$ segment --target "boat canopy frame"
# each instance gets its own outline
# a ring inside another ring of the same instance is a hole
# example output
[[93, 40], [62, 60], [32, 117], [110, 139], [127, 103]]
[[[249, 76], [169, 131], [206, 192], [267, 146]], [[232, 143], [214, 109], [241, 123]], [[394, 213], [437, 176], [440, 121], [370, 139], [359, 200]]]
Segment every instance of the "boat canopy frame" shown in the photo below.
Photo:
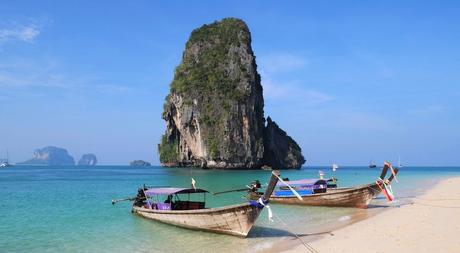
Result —
[[[145, 197], [147, 202], [151, 205], [150, 201], [147, 199], [152, 199], [154, 204], [163, 203], [167, 203], [162, 200], [161, 196], [168, 196], [169, 202], [181, 202], [185, 201], [187, 202], [191, 202], [190, 194], [194, 194], [201, 193], [203, 194], [203, 201], [198, 202], [202, 202], [204, 207], [206, 204], [206, 193], [209, 193], [209, 191], [203, 189], [183, 188], [173, 188], [170, 187], [166, 188], [151, 188], [144, 191]], [[181, 200], [180, 195], [186, 195], [188, 196], [187, 200]]]
[[183, 194], [202, 193], [209, 193], [209, 191], [203, 189], [183, 188], [174, 188], [168, 187], [170, 188], [151, 188], [144, 191], [145, 195], [149, 197], [156, 195], [168, 195]]

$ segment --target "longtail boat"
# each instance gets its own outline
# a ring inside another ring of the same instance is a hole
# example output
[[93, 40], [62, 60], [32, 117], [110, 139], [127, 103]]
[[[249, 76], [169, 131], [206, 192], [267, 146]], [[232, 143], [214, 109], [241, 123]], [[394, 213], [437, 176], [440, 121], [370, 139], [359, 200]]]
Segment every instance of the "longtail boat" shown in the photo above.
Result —
[[[254, 201], [250, 201], [246, 203], [213, 208], [205, 208], [205, 198], [207, 191], [203, 189], [187, 188], [153, 188], [143, 187], [138, 190], [138, 195], [134, 198], [122, 199], [134, 201], [132, 208], [132, 212], [145, 218], [189, 229], [205, 231], [216, 233], [227, 234], [242, 237], [246, 237], [263, 209], [268, 203], [270, 197], [277, 184], [279, 176], [279, 171], [272, 171], [271, 177], [265, 192]], [[191, 201], [189, 195], [203, 193], [203, 201]], [[159, 201], [161, 196], [167, 196], [166, 201]], [[181, 200], [185, 194], [189, 200]], [[113, 204], [121, 200], [113, 200]]]
[[[383, 192], [388, 201], [394, 200], [391, 188], [391, 183], [398, 172], [398, 168], [393, 168], [390, 163], [385, 162], [381, 175], [375, 182], [368, 184], [354, 187], [334, 188], [327, 187], [327, 183], [326, 180], [310, 180], [310, 179], [282, 182], [278, 182], [277, 186], [279, 190], [275, 190], [270, 198], [270, 203], [316, 206], [341, 207], [367, 208], [371, 200], [376, 196]], [[293, 188], [301, 196], [301, 200], [286, 188], [286, 184]], [[260, 193], [253, 191], [249, 193], [249, 198], [252, 199], [256, 198]], [[391, 174], [388, 179], [384, 179], [389, 168], [391, 170]]]

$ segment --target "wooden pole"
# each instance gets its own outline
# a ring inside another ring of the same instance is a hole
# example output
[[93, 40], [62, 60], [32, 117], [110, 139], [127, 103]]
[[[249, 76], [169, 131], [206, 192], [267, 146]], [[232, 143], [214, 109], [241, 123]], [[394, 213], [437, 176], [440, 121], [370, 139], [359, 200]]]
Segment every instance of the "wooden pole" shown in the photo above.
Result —
[[263, 196], [263, 200], [269, 200], [269, 199], [273, 192], [279, 179], [278, 178], [280, 175], [280, 171], [278, 170], [273, 170], [272, 173], [271, 177], [265, 192]]

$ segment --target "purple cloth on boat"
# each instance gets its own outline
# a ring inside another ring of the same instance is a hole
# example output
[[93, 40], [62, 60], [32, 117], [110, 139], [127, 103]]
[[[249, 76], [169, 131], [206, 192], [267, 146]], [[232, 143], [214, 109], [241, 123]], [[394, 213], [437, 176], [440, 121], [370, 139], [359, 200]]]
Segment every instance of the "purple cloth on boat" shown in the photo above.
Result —
[[158, 195], [170, 195], [183, 190], [185, 190], [188, 188], [152, 188], [147, 190], [146, 189], [145, 193], [147, 196]]
[[156, 206], [158, 210], [171, 210], [171, 204], [169, 203], [157, 203]]
[[[314, 185], [319, 179], [303, 179], [299, 180], [286, 181], [284, 181], [290, 185]], [[276, 186], [285, 186], [285, 184], [281, 182], [278, 182]]]
[[147, 196], [160, 195], [170, 195], [178, 193], [204, 193], [209, 191], [207, 191], [202, 189], [198, 189], [180, 188], [152, 188], [145, 191], [144, 191]]

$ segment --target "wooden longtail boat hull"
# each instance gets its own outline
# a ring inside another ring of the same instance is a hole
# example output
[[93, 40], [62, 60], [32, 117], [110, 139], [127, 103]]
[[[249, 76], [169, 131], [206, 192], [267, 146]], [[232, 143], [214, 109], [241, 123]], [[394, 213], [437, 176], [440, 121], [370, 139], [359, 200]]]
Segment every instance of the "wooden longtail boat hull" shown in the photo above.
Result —
[[216, 208], [193, 210], [177, 210], [165, 211], [148, 209], [141, 207], [133, 206], [133, 212], [143, 217], [161, 222], [186, 228], [230, 235], [246, 237], [252, 227], [256, 221], [262, 209], [246, 204], [240, 204], [231, 206]]
[[[376, 196], [382, 192], [382, 191], [377, 182], [361, 186], [345, 188], [328, 188], [326, 193], [318, 193], [302, 196], [302, 201], [294, 196], [286, 196], [278, 197], [273, 195], [269, 198], [271, 203], [302, 205], [317, 206], [340, 207], [344, 207], [367, 208], [371, 200]], [[398, 168], [393, 168], [390, 163], [385, 162], [383, 169], [379, 178], [383, 182], [389, 168], [392, 170], [392, 175], [385, 181], [390, 184], [398, 172]], [[254, 193], [250, 195], [251, 200], [256, 197]]]
[[260, 203], [267, 203], [277, 184], [280, 173], [277, 170], [273, 171], [266, 190], [262, 196], [259, 196], [261, 202], [246, 203], [215, 208], [187, 210], [166, 210], [150, 209], [133, 204], [132, 212], [148, 219], [157, 221], [177, 226], [191, 229], [244, 237], [246, 237], [263, 209], [265, 205]]
[[[318, 193], [310, 195], [302, 196], [302, 200], [300, 200], [294, 196], [284, 197], [277, 197], [272, 195], [270, 198], [271, 203], [285, 204], [300, 205], [317, 206], [340, 207], [344, 207], [367, 208], [372, 198], [381, 193], [380, 189], [375, 183], [358, 187], [348, 188], [342, 188], [330, 189], [325, 193]], [[251, 196], [252, 199], [256, 196]]]

